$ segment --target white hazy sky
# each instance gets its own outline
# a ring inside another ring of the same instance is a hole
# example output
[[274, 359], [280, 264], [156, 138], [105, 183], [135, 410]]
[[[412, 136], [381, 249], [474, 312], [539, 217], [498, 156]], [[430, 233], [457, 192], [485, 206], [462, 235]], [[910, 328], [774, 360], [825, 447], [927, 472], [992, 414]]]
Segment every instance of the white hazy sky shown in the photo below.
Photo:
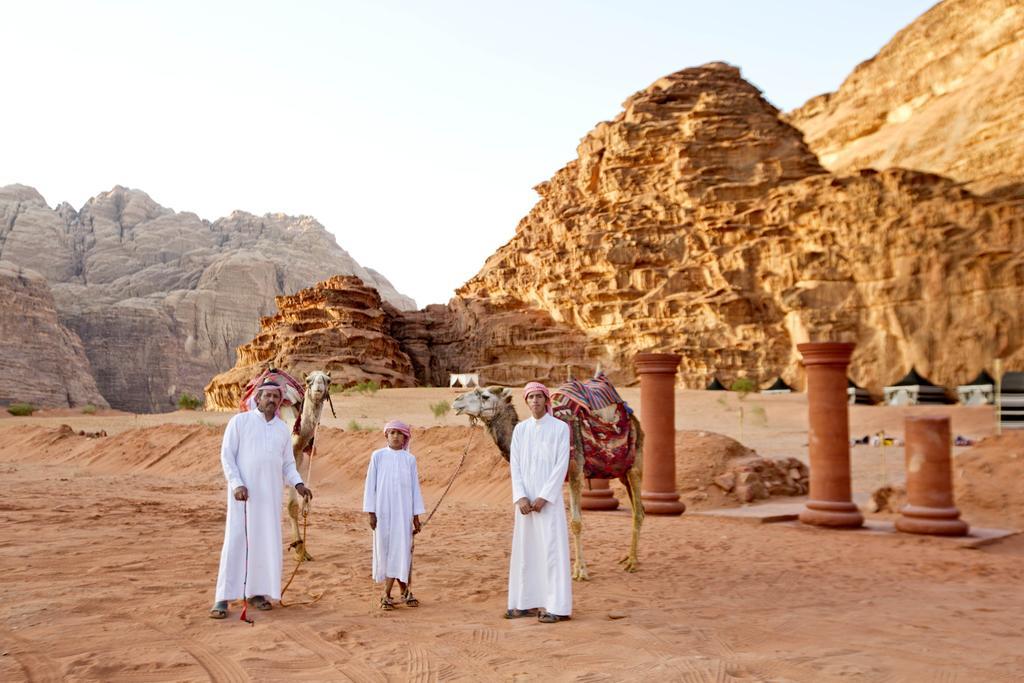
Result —
[[360, 263], [380, 271], [420, 305], [445, 302], [513, 232], [537, 199], [531, 188], [574, 158], [577, 142], [600, 121], [615, 117], [627, 96], [670, 72], [715, 60], [733, 63], [778, 107], [788, 111], [818, 93], [835, 90], [858, 62], [871, 57], [899, 30], [931, 6], [932, 0], [566, 1], [477, 1], [221, 2], [8, 1], [0, 5], [0, 184], [21, 183], [36, 187], [53, 207], [65, 200], [78, 208], [89, 198], [118, 184], [147, 191], [159, 204], [214, 220], [235, 210], [314, 215]]

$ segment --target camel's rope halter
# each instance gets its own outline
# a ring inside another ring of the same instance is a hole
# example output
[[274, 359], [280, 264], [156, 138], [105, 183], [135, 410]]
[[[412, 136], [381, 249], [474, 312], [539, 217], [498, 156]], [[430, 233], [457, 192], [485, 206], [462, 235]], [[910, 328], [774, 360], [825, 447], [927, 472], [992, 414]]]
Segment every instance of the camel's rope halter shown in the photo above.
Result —
[[499, 400], [494, 402], [481, 402], [480, 415], [475, 415], [469, 414], [470, 421], [471, 425], [475, 426], [478, 419], [486, 425], [489, 425], [492, 420], [498, 415], [500, 402]]
[[[312, 599], [300, 602], [284, 603], [284, 594], [294, 579], [306, 556], [306, 543], [309, 511], [310, 505], [309, 501], [303, 498], [302, 513], [303, 520], [301, 538], [299, 542], [300, 553], [298, 553], [296, 564], [289, 578], [281, 592], [280, 605], [284, 607], [299, 605], [314, 604], [324, 596], [324, 590], [317, 593], [309, 593]], [[318, 414], [316, 424], [312, 438], [312, 445], [309, 458], [309, 466], [305, 483], [307, 486], [311, 482], [312, 466], [318, 443], [317, 435], [320, 425], [320, 415]], [[326, 393], [329, 404], [330, 402], [329, 386]], [[322, 414], [323, 402], [319, 407]], [[331, 403], [332, 415], [334, 410]]]

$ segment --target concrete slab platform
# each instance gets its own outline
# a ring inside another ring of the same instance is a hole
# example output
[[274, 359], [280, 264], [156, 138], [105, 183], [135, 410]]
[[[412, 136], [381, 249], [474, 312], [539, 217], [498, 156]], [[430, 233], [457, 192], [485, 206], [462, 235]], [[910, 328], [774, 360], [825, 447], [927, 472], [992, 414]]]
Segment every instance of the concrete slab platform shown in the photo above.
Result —
[[786, 498], [781, 501], [752, 504], [733, 508], [724, 508], [690, 512], [684, 513], [696, 516], [708, 516], [719, 517], [754, 523], [775, 523], [796, 520], [806, 501], [806, 498]]
[[[836, 530], [837, 532], [873, 535], [888, 537], [932, 539], [939, 542], [946, 543], [968, 549], [973, 549], [994, 543], [1020, 533], [1020, 530], [977, 527], [971, 527], [967, 536], [956, 537], [922, 534], [913, 534], [901, 532], [896, 529], [894, 521], [879, 519], [865, 519], [864, 526], [859, 529], [850, 529]], [[829, 530], [822, 527], [817, 527], [803, 524], [798, 521], [787, 521], [784, 525], [796, 528], [818, 531]]]
[[[716, 517], [761, 524], [772, 523], [782, 523], [787, 526], [818, 531], [824, 528], [801, 524], [798, 520], [799, 513], [804, 507], [807, 498], [788, 498], [781, 501], [754, 504], [733, 508], [725, 508], [697, 511], [686, 511], [686, 515]], [[842, 533], [855, 533], [871, 535], [928, 538], [970, 549], [981, 547], [1021, 533], [1020, 530], [977, 527], [971, 527], [968, 536], [952, 537], [918, 534], [909, 534], [896, 530], [894, 521], [881, 519], [866, 519], [863, 528], [852, 530], [835, 530]]]

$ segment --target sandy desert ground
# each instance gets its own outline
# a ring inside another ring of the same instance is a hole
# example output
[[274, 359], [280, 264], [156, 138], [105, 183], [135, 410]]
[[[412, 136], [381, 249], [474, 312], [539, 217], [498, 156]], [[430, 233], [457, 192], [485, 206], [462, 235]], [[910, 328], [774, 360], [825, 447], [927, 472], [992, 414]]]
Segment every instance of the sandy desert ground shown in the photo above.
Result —
[[[440, 423], [430, 413], [429, 404], [457, 393], [446, 389], [404, 389], [363, 396], [335, 396], [338, 418], [326, 418], [310, 483], [316, 494], [308, 534], [315, 561], [302, 566], [286, 600], [323, 592], [320, 602], [257, 613], [253, 627], [238, 621], [237, 605], [226, 622], [207, 619], [223, 531], [224, 485], [217, 454], [226, 414], [181, 412], [168, 415], [45, 411], [30, 418], [0, 418], [0, 464], [6, 496], [0, 503], [0, 681], [93, 680], [116, 681], [243, 680], [370, 681], [409, 680], [941, 681], [1018, 681], [1024, 678], [1024, 541], [1020, 535], [980, 549], [967, 549], [948, 539], [812, 529], [792, 524], [759, 524], [692, 514], [676, 518], [647, 517], [641, 542], [641, 571], [625, 575], [616, 564], [628, 543], [629, 517], [625, 511], [585, 513], [584, 543], [592, 580], [575, 586], [575, 618], [561, 625], [503, 619], [511, 521], [506, 466], [484, 433], [453, 414]], [[369, 532], [359, 506], [367, 457], [382, 439], [376, 429], [393, 415], [422, 426], [413, 433], [428, 508], [432, 508], [464, 452], [467, 464], [416, 545], [414, 585], [422, 606], [381, 613], [369, 575]], [[1024, 439], [1005, 439], [957, 451], [954, 469], [964, 517], [977, 526], [1024, 527]], [[806, 397], [797, 395], [748, 397], [742, 442], [768, 457], [806, 457]], [[952, 416], [954, 433], [977, 439], [992, 436], [992, 409], [854, 407], [850, 434], [901, 434], [904, 415], [937, 412]], [[677, 428], [740, 436], [736, 396], [682, 391], [677, 394]], [[853, 448], [854, 492], [860, 500], [882, 482], [902, 479], [903, 449]], [[677, 460], [683, 466], [715, 454], [690, 451], [681, 440]], [[624, 397], [640, 410], [638, 390], [626, 389]], [[76, 433], [101, 430], [109, 436], [94, 438]], [[353, 419], [373, 431], [346, 429]]]

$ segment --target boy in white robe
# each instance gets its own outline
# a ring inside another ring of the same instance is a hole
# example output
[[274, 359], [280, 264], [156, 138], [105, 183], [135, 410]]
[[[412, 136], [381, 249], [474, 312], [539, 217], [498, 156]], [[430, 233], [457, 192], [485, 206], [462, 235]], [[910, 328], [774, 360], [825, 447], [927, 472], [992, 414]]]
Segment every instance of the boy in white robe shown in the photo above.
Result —
[[419, 517], [425, 510], [419, 483], [416, 458], [408, 451], [412, 433], [408, 425], [396, 420], [386, 424], [384, 431], [388, 446], [372, 453], [368, 468], [364, 490], [363, 512], [367, 512], [370, 528], [374, 531], [373, 542], [372, 575], [375, 582], [384, 582], [384, 591], [379, 603], [382, 610], [394, 609], [395, 604], [391, 597], [394, 582], [398, 580], [403, 602], [412, 608], [419, 604], [411, 591], [411, 574], [413, 537], [421, 528]]
[[270, 599], [280, 599], [282, 566], [282, 483], [286, 482], [308, 501], [313, 493], [304, 485], [296, 468], [292, 450], [291, 430], [277, 414], [282, 400], [282, 387], [271, 381], [265, 381], [255, 391], [256, 410], [239, 413], [229, 421], [222, 441], [221, 460], [228, 486], [226, 527], [216, 587], [215, 602], [208, 615], [215, 619], [226, 619], [229, 600], [242, 599], [261, 610], [271, 609]]
[[516, 618], [536, 615], [542, 623], [552, 623], [570, 619], [572, 609], [572, 592], [568, 537], [562, 489], [569, 463], [569, 426], [551, 415], [550, 394], [543, 384], [531, 382], [524, 388], [524, 396], [532, 416], [516, 425], [511, 442], [510, 465], [515, 517], [510, 565], [508, 607], [504, 618]]

